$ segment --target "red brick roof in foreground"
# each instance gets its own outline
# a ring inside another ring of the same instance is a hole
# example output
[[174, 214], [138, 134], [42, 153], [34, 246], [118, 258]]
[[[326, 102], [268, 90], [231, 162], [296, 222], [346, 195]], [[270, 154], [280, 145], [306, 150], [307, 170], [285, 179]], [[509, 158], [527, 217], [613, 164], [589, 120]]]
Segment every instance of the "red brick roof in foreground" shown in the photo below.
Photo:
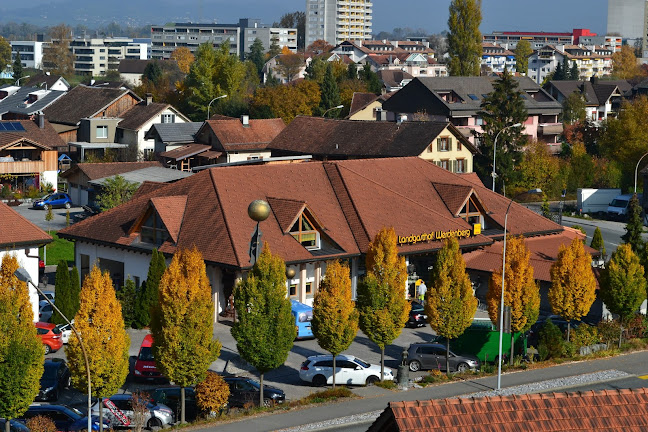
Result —
[[20, 249], [27, 245], [40, 245], [52, 242], [52, 239], [47, 233], [28, 220], [4, 203], [0, 202], [0, 247], [2, 250], [9, 249]]
[[[61, 236], [107, 245], [124, 245], [130, 248], [138, 248], [137, 239], [129, 235], [130, 228], [157, 197], [187, 196], [176, 243], [165, 243], [159, 250], [172, 254], [177, 247], [197, 246], [207, 262], [240, 268], [249, 268], [249, 242], [256, 223], [247, 216], [247, 207], [252, 200], [263, 199], [269, 202], [272, 210], [269, 218], [261, 223], [264, 241], [287, 262], [303, 262], [354, 256], [366, 251], [369, 242], [382, 227], [394, 227], [398, 236], [408, 236], [439, 231], [468, 230], [472, 228], [466, 221], [451, 214], [434, 186], [436, 182], [473, 188], [490, 213], [489, 217], [502, 225], [508, 199], [420, 158], [412, 157], [318, 162], [222, 167], [208, 169], [168, 185], [153, 187], [138, 193], [128, 203], [75, 224], [59, 232]], [[335, 248], [313, 252], [306, 249], [286, 231], [288, 225], [297, 215], [299, 208], [306, 208], [323, 230], [322, 234], [336, 242]], [[509, 227], [512, 233], [559, 232], [563, 227], [517, 204], [509, 214]], [[400, 253], [426, 253], [440, 249], [442, 242], [437, 240], [400, 246]], [[483, 234], [460, 240], [462, 247], [492, 244], [493, 239]]]
[[648, 431], [648, 388], [565, 393], [537, 394], [492, 397], [399, 402], [392, 402], [368, 430], [372, 432], [436, 431], [453, 432], [491, 432], [525, 431], [542, 432], [546, 431], [559, 432], [591, 431], [620, 432]]

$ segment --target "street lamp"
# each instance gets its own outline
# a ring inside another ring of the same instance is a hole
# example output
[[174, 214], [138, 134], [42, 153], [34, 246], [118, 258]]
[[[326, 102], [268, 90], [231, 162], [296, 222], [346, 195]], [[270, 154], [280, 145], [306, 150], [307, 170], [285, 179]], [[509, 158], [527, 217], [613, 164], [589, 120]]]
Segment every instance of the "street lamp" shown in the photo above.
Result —
[[523, 125], [521, 123], [517, 123], [512, 125], [506, 126], [503, 128], [496, 134], [493, 146], [493, 169], [491, 175], [493, 179], [492, 188], [493, 193], [495, 190], [495, 180], [497, 176], [496, 171], [496, 147], [498, 138], [501, 133], [505, 130], [510, 128], [519, 127]]
[[345, 106], [343, 105], [340, 105], [333, 107], [326, 110], [322, 115], [322, 117], [325, 117], [328, 112], [332, 110], [339, 109], [343, 108]]
[[17, 86], [19, 85], [19, 81], [23, 79], [31, 77], [29, 76], [31, 75], [27, 75], [23, 77], [20, 77], [20, 78], [16, 80], [15, 85]]
[[213, 102], [219, 99], [221, 99], [226, 97], [229, 95], [222, 95], [217, 97], [213, 99], [212, 99], [208, 105], [207, 120], [209, 120], [210, 116], [210, 107]]
[[502, 280], [500, 304], [499, 336], [498, 365], [497, 390], [501, 390], [501, 376], [503, 339], [504, 311], [504, 299], [505, 277], [506, 248], [507, 236], [507, 222], [508, 214], [514, 199], [524, 194], [541, 194], [543, 190], [536, 188], [517, 195], [510, 200], [505, 214], [504, 233], [502, 269]]
[[40, 288], [34, 284], [28, 272], [25, 268], [19, 267], [13, 274], [21, 281], [32, 285], [37, 291], [52, 307], [55, 311], [59, 313], [70, 327], [77, 337], [81, 346], [82, 352], [84, 358], [87, 376], [87, 390], [88, 394], [87, 405], [87, 431], [92, 431], [92, 419], [91, 410], [92, 406], [90, 369], [85, 347], [84, 343], [76, 328], [60, 310], [56, 306], [50, 299], [49, 297], [44, 295]]
[[634, 192], [636, 195], [637, 191], [637, 174], [639, 165], [641, 161], [644, 157], [648, 155], [648, 153], [645, 153], [639, 160], [636, 165], [634, 179]]
[[270, 211], [270, 206], [266, 201], [258, 199], [251, 202], [248, 207], [248, 216], [257, 223], [250, 242], [250, 251], [249, 249], [250, 262], [253, 266], [258, 261], [260, 254], [262, 233], [259, 229], [260, 222], [265, 220], [268, 218]]

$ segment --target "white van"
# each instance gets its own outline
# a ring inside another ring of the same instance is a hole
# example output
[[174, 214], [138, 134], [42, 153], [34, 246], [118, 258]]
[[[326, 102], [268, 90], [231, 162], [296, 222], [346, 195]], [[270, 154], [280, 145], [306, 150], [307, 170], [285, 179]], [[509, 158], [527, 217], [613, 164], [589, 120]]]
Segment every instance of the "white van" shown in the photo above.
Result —
[[[633, 194], [625, 194], [616, 196], [608, 206], [607, 211], [608, 217], [615, 219], [623, 219], [627, 216], [627, 212], [629, 205], [629, 203], [633, 196]], [[638, 194], [639, 204], [642, 200], [642, 194]]]

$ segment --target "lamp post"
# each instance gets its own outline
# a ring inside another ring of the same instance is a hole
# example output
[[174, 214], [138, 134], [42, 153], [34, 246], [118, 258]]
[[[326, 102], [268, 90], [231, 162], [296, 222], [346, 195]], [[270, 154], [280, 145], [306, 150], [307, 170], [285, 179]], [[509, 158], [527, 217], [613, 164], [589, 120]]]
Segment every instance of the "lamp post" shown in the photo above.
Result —
[[43, 298], [51, 305], [54, 310], [60, 314], [78, 338], [84, 359], [87, 377], [87, 391], [88, 395], [87, 402], [87, 431], [92, 431], [92, 419], [91, 410], [92, 406], [91, 387], [91, 379], [89, 363], [84, 343], [76, 328], [48, 297], [44, 295], [40, 288], [32, 281], [31, 277], [26, 269], [21, 267], [14, 272], [14, 275], [21, 281], [32, 285]]
[[638, 168], [640, 163], [642, 159], [648, 155], [648, 153], [643, 154], [637, 163], [635, 168], [634, 183], [634, 192], [636, 195], [637, 191], [637, 178]]
[[326, 115], [329, 111], [337, 109], [340, 109], [344, 107], [344, 105], [340, 105], [333, 107], [326, 110], [322, 115], [323, 118], [327, 116]]
[[23, 77], [20, 77], [20, 78], [16, 80], [15, 85], [18, 86], [20, 81], [21, 80], [27, 78], [31, 77], [29, 76], [31, 75], [27, 75]]
[[226, 97], [229, 95], [222, 95], [217, 97], [216, 97], [210, 101], [208, 105], [207, 120], [209, 120], [210, 116], [210, 107], [213, 102], [219, 99], [221, 99]]
[[514, 199], [526, 193], [529, 194], [539, 194], [543, 192], [540, 188], [527, 191], [517, 195], [510, 200], [505, 214], [504, 233], [502, 269], [502, 280], [500, 304], [499, 336], [498, 365], [497, 390], [501, 390], [501, 377], [503, 338], [504, 312], [504, 299], [505, 277], [506, 248], [507, 238], [507, 224], [508, 214]]
[[495, 190], [495, 180], [497, 176], [496, 171], [496, 147], [498, 138], [501, 133], [505, 130], [510, 129], [508, 128], [519, 127], [523, 125], [521, 123], [517, 123], [512, 125], [506, 126], [503, 128], [496, 134], [493, 146], [493, 169], [491, 175], [493, 179], [492, 188], [493, 193]]
[[250, 258], [250, 262], [253, 266], [258, 261], [260, 254], [262, 233], [259, 229], [260, 222], [265, 220], [268, 218], [270, 211], [270, 206], [265, 200], [253, 200], [248, 207], [248, 216], [253, 220], [257, 222], [256, 227], [251, 237], [249, 254]]

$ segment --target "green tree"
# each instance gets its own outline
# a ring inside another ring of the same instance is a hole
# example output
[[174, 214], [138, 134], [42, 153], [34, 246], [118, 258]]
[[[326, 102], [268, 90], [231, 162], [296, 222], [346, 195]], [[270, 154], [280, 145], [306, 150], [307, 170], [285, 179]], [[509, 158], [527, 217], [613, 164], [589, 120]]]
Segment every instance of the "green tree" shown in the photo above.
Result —
[[596, 297], [597, 282], [592, 269], [592, 256], [585, 251], [583, 242], [576, 237], [568, 247], [560, 246], [557, 260], [551, 265], [551, 285], [548, 292], [549, 301], [553, 312], [566, 320], [568, 324], [567, 329], [567, 341], [570, 342], [570, 321], [578, 320], [587, 315]]
[[[347, 265], [338, 261], [334, 261], [327, 264], [325, 276], [320, 285], [319, 289], [315, 295], [313, 307], [312, 330], [321, 348], [331, 353], [333, 357], [333, 370], [336, 371], [336, 356], [348, 348], [357, 334], [359, 315], [352, 299], [352, 289], [349, 269]], [[336, 382], [334, 372], [333, 377], [333, 387], [335, 388]]]
[[124, 323], [126, 328], [131, 328], [135, 321], [136, 304], [137, 294], [135, 283], [129, 276], [124, 285], [116, 294], [117, 298], [121, 304]]
[[130, 182], [120, 175], [116, 175], [106, 179], [96, 199], [102, 211], [105, 211], [111, 209], [129, 201], [132, 197], [138, 187], [137, 183]]
[[[608, 309], [613, 313], [619, 315], [622, 328], [634, 315], [646, 297], [646, 280], [644, 276], [644, 269], [638, 256], [633, 252], [630, 244], [621, 244], [613, 254], [602, 273], [599, 294]], [[619, 345], [622, 343], [620, 338]]]
[[578, 66], [576, 62], [574, 61], [572, 64], [570, 71], [570, 80], [579, 80], [580, 78], [580, 71]]
[[246, 55], [246, 59], [250, 61], [255, 65], [258, 75], [261, 76], [263, 67], [265, 63], [265, 59], [263, 43], [259, 38], [255, 38], [254, 42], [250, 47], [250, 51]]
[[[4, 37], [0, 36], [0, 70], [4, 70], [11, 62], [12, 52], [11, 45]], [[22, 63], [21, 66], [22, 68]], [[13, 78], [16, 79], [18, 78]]]
[[158, 304], [153, 310], [151, 332], [154, 341], [152, 349], [157, 365], [164, 376], [181, 387], [181, 423], [185, 423], [185, 387], [194, 386], [204, 380], [210, 364], [218, 358], [222, 346], [219, 341], [213, 339], [213, 326], [212, 319], [214, 307], [204, 261], [196, 246], [191, 249], [179, 249], [174, 255], [170, 265], [164, 273], [160, 281], [158, 293]]
[[597, 250], [601, 252], [602, 255], [605, 255], [606, 251], [601, 231], [599, 227], [596, 227], [592, 239], [590, 246], [592, 248]]
[[528, 40], [523, 39], [518, 41], [517, 45], [515, 49], [516, 71], [519, 73], [526, 75], [528, 72], [528, 60], [529, 56], [534, 53]]
[[449, 33], [447, 37], [449, 58], [448, 65], [449, 72], [451, 76], [478, 76], [480, 72], [482, 51], [482, 38], [479, 28], [482, 19], [481, 6], [481, 0], [452, 0], [449, 7], [449, 17], [448, 21]]
[[367, 62], [360, 71], [359, 74], [360, 79], [364, 82], [369, 92], [377, 94], [381, 94], [382, 86], [377, 74], [371, 70], [371, 67]]
[[[340, 97], [339, 88], [333, 74], [330, 62], [327, 67], [323, 82], [320, 87], [321, 91], [321, 98], [320, 107], [323, 112], [329, 109], [340, 105]], [[327, 114], [332, 117], [335, 117], [338, 113], [333, 110]]]
[[562, 63], [557, 63], [556, 67], [553, 73], [552, 80], [557, 81], [561, 81], [566, 79], [565, 76], [565, 72], [563, 69]]
[[471, 324], [477, 308], [477, 299], [473, 294], [471, 282], [466, 272], [465, 262], [459, 249], [459, 244], [456, 238], [446, 240], [443, 247], [437, 254], [429, 287], [426, 293], [425, 311], [428, 317], [428, 321], [436, 334], [446, 338], [446, 373], [450, 374], [449, 354], [450, 350], [450, 340], [459, 337]]
[[281, 48], [278, 43], [278, 39], [276, 37], [272, 37], [268, 52], [268, 58], [270, 59], [275, 57], [281, 53]]
[[563, 102], [562, 121], [567, 124], [572, 124], [578, 122], [584, 122], [586, 117], [586, 105], [585, 100], [580, 92], [572, 92]]
[[70, 271], [69, 276], [70, 298], [70, 308], [67, 317], [74, 317], [77, 313], [79, 309], [80, 303], [80, 297], [81, 287], [79, 273], [78, 269], [75, 265]]
[[524, 124], [529, 117], [517, 81], [505, 67], [503, 74], [493, 83], [493, 91], [484, 98], [481, 104], [481, 111], [478, 113], [484, 121], [483, 131], [480, 135], [482, 139], [480, 151], [475, 157], [475, 168], [482, 179], [487, 179], [491, 174], [493, 165], [493, 149], [495, 138], [497, 138], [496, 159], [496, 172], [501, 179], [499, 183], [500, 186], [509, 184], [514, 180], [515, 170], [521, 159], [521, 150], [526, 144], [526, 136], [522, 131], [522, 126], [511, 127], [516, 124]]
[[[89, 274], [85, 279], [81, 290], [79, 311], [75, 317], [75, 326], [85, 345], [89, 363], [92, 386], [92, 396], [101, 399], [111, 396], [117, 392], [124, 383], [128, 374], [130, 338], [125, 330], [121, 307], [116, 297], [112, 281], [108, 272], [103, 273], [94, 265]], [[71, 373], [71, 380], [74, 387], [83, 393], [87, 388], [87, 379], [85, 363], [80, 344], [76, 334], [72, 333], [65, 351]], [[103, 403], [99, 403], [100, 431], [103, 431]]]
[[[539, 287], [533, 276], [533, 268], [530, 264], [530, 253], [522, 236], [517, 237], [509, 236], [507, 242], [505, 266], [504, 305], [511, 308], [511, 355], [509, 359], [511, 363], [513, 359], [514, 337], [514, 332], [523, 332], [527, 330], [537, 321], [539, 314], [540, 300]], [[499, 322], [502, 287], [502, 275], [501, 271], [494, 272], [489, 282], [489, 288], [487, 295], [488, 314], [492, 322]]]
[[538, 188], [550, 194], [555, 190], [560, 178], [560, 161], [558, 157], [553, 155], [546, 144], [541, 141], [533, 141], [528, 144], [524, 150], [523, 157], [518, 169], [518, 180], [516, 184], [526, 190], [534, 188]]
[[43, 372], [44, 351], [42, 343], [36, 332], [33, 322], [33, 312], [26, 283], [19, 281], [13, 273], [20, 267], [15, 255], [5, 254], [0, 265], [0, 335], [0, 381], [0, 417], [6, 419], [5, 431], [10, 432], [9, 419], [14, 419], [24, 414], [39, 392], [41, 376]]
[[320, 85], [324, 82], [324, 77], [326, 73], [328, 65], [328, 62], [321, 57], [314, 57], [311, 61], [307, 66], [305, 70], [305, 78], [311, 80], [315, 81]]
[[166, 269], [166, 261], [163, 253], [158, 251], [157, 249], [153, 249], [146, 280], [140, 288], [136, 302], [135, 321], [138, 327], [145, 327], [150, 325], [151, 319], [151, 309], [157, 305], [158, 299], [158, 290], [161, 278]]
[[360, 314], [360, 327], [370, 340], [379, 346], [381, 353], [381, 382], [384, 377], [384, 352], [385, 346], [391, 344], [401, 333], [409, 314], [409, 305], [406, 299], [405, 294], [407, 271], [404, 257], [398, 255], [396, 234], [393, 228], [382, 228], [376, 235], [370, 244], [366, 256], [366, 277], [358, 284], [356, 305]]
[[234, 303], [238, 320], [233, 326], [231, 332], [237, 343], [237, 349], [240, 356], [259, 371], [260, 377], [260, 406], [264, 406], [263, 391], [263, 377], [265, 373], [282, 365], [286, 360], [296, 335], [295, 322], [291, 312], [291, 302], [286, 296], [286, 270], [284, 261], [278, 256], [272, 255], [266, 243], [258, 260], [250, 271], [247, 277], [234, 288]]
[[17, 52], [16, 57], [12, 65], [13, 74], [12, 79], [17, 81], [23, 77], [24, 75], [22, 63], [20, 56], [20, 53]]
[[[66, 318], [70, 319], [74, 316], [76, 311], [73, 311], [71, 307], [71, 296], [70, 275], [67, 262], [64, 260], [60, 260], [57, 266], [55, 282], [56, 294], [56, 305]], [[66, 323], [65, 319], [55, 310], [50, 321], [55, 324], [62, 324]]]
[[626, 232], [622, 237], [622, 239], [625, 243], [630, 245], [634, 253], [640, 256], [644, 248], [644, 242], [642, 238], [643, 226], [641, 215], [641, 207], [637, 195], [635, 193], [628, 204], [627, 213], [628, 221], [625, 228]]
[[155, 85], [157, 85], [162, 77], [163, 73], [162, 69], [156, 59], [147, 64], [145, 68], [143, 73], [142, 78], [146, 78], [149, 81]]

